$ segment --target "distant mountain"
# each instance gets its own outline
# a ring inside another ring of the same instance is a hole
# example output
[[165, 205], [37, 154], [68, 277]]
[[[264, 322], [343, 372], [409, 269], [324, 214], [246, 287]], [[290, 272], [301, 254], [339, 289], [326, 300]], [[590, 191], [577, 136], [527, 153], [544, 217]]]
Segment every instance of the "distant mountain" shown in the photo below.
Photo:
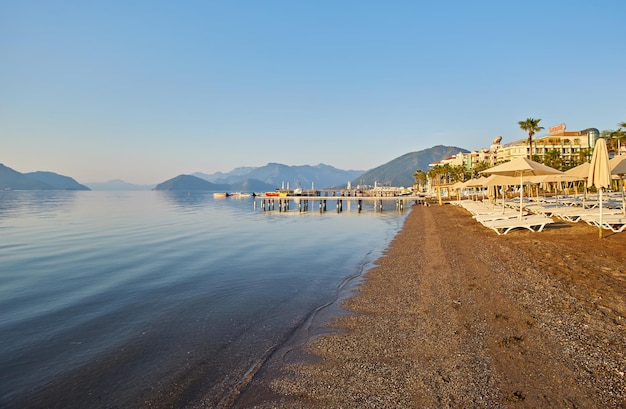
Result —
[[49, 185], [40, 181], [33, 179], [2, 164], [0, 164], [0, 189], [5, 190], [9, 189], [14, 190], [52, 190], [53, 188]]
[[414, 182], [413, 174], [419, 169], [427, 172], [430, 164], [454, 155], [460, 152], [466, 153], [470, 152], [462, 148], [438, 145], [421, 151], [408, 153], [397, 158], [389, 162], [366, 172], [358, 177], [352, 180], [352, 186], [363, 185], [373, 185], [376, 181], [379, 185], [392, 186], [412, 186]]
[[258, 193], [275, 190], [276, 186], [262, 182], [258, 180], [254, 179], [245, 179], [244, 181], [238, 182], [233, 183], [229, 185], [230, 187], [229, 192], [241, 192]]
[[216, 191], [230, 191], [231, 189], [230, 185], [222, 184], [215, 184], [191, 175], [180, 175], [157, 185], [153, 190], [180, 190], [191, 191], [195, 190]]
[[0, 190], [89, 190], [89, 188], [80, 184], [71, 178], [50, 172], [33, 172], [24, 174], [14, 170], [0, 163]]
[[63, 176], [52, 172], [40, 171], [35, 171], [37, 172], [24, 173], [24, 175], [30, 178], [37, 180], [46, 184], [57, 190], [90, 190], [90, 188], [77, 182], [77, 181], [72, 178], [67, 176]]
[[88, 183], [87, 186], [93, 190], [104, 191], [148, 191], [154, 189], [156, 185], [142, 185], [132, 184], [118, 179], [105, 182], [100, 182]]
[[218, 172], [211, 174], [207, 174], [199, 172], [194, 173], [191, 175], [199, 177], [213, 183], [221, 183], [231, 177], [237, 178], [244, 177], [257, 168], [255, 167], [238, 167], [229, 172], [224, 173], [222, 172]]
[[[295, 166], [291, 166], [275, 163], [269, 163], [263, 167], [253, 168], [238, 168], [231, 172], [208, 175], [200, 173], [195, 173], [194, 175], [215, 183], [232, 184], [236, 184], [249, 179], [257, 180], [272, 186], [272, 190], [289, 185], [290, 188], [302, 187], [303, 188], [309, 188], [313, 185], [316, 188], [334, 187], [344, 185], [349, 181], [363, 173], [363, 170], [341, 170], [328, 165], [322, 164], [314, 166], [309, 165]], [[255, 189], [255, 191], [260, 190], [269, 190], [267, 189]]]

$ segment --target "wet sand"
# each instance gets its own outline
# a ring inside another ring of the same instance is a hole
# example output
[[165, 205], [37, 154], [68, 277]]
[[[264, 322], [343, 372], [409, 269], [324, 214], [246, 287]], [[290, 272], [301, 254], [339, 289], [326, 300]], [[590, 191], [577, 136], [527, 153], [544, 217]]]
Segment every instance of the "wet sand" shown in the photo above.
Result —
[[583, 223], [556, 222], [539, 234], [517, 229], [502, 237], [475, 222], [465, 210], [452, 205], [414, 206], [404, 226], [354, 295], [344, 300], [343, 306], [350, 314], [336, 317], [330, 325], [335, 331], [315, 338], [305, 348], [318, 359], [301, 359], [260, 373], [230, 407], [243, 408], [342, 408], [365, 407], [388, 408], [456, 407], [549, 408], [595, 408], [626, 407], [626, 233], [616, 234], [606, 232], [603, 240], [598, 239], [598, 229]]

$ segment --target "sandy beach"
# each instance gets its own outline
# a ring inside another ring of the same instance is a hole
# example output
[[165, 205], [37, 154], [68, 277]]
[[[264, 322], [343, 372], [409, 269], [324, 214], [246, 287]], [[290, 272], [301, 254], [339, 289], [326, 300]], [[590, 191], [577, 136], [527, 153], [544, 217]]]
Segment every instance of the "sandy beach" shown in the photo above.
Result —
[[277, 372], [261, 374], [231, 407], [241, 408], [353, 408], [358, 407], [393, 408], [453, 407], [526, 408], [595, 408], [626, 407], [626, 233], [616, 234], [608, 232], [602, 240], [598, 239], [598, 229], [583, 223], [557, 222], [538, 234], [518, 229], [502, 237], [475, 222], [465, 210], [453, 205], [413, 206], [401, 231], [355, 293], [344, 301], [343, 306], [351, 314], [338, 317], [330, 324], [336, 331], [315, 338], [305, 348], [318, 359], [288, 365]]

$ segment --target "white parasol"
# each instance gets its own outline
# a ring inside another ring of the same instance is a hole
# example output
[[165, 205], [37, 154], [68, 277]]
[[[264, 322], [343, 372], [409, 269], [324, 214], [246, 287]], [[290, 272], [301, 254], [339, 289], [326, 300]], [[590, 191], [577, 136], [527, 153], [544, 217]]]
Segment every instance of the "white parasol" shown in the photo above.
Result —
[[537, 175], [562, 174], [562, 172], [553, 168], [525, 158], [518, 158], [513, 160], [483, 171], [479, 173], [488, 174], [494, 174], [508, 176], [519, 176], [520, 192], [520, 211], [519, 218], [521, 219], [523, 215], [523, 194], [524, 176]]
[[590, 164], [589, 172], [587, 180], [587, 187], [594, 186], [599, 190], [599, 207], [600, 211], [599, 218], [600, 225], [599, 230], [599, 237], [602, 238], [602, 229], [603, 188], [608, 188], [611, 183], [611, 176], [608, 153], [606, 142], [603, 138], [599, 138], [596, 142]]

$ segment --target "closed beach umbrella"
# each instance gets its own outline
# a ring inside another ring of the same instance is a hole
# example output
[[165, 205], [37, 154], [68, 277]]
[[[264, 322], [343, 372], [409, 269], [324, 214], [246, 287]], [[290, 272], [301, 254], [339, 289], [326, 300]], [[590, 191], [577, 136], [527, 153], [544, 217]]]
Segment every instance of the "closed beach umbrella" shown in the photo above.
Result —
[[518, 158], [513, 160], [483, 171], [479, 173], [519, 177], [520, 191], [520, 209], [519, 218], [521, 219], [523, 215], [523, 194], [524, 176], [558, 174], [562, 174], [563, 172], [537, 162], [524, 158]]
[[587, 187], [594, 186], [599, 190], [600, 213], [599, 218], [600, 224], [599, 233], [599, 237], [602, 238], [602, 214], [603, 200], [602, 193], [604, 188], [608, 188], [611, 183], [611, 176], [608, 153], [606, 142], [602, 137], [596, 141], [590, 165], [587, 181]]

